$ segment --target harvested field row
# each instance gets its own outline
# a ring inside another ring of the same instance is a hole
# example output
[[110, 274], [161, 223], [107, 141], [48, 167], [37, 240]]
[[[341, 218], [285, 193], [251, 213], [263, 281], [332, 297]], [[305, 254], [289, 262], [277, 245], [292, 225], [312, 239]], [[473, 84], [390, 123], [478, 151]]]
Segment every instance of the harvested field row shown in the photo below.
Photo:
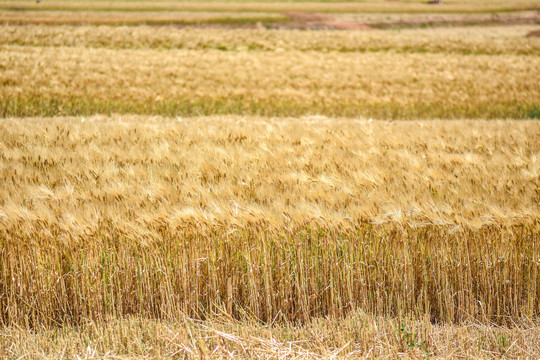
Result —
[[[533, 358], [540, 353], [540, 330], [531, 324], [513, 328], [483, 325], [472, 323], [464, 325], [435, 325], [426, 320], [396, 319], [387, 319], [370, 316], [358, 312], [341, 319], [314, 319], [304, 326], [300, 327], [293, 324], [276, 324], [267, 326], [251, 321], [237, 322], [222, 314], [202, 322], [183, 317], [168, 321], [159, 321], [137, 318], [119, 319], [113, 318], [104, 323], [86, 323], [78, 327], [65, 326], [62, 331], [42, 329], [38, 331], [9, 328], [0, 330], [0, 356], [8, 358], [57, 359], [63, 356], [67, 358], [134, 359], [142, 357], [156, 359], [198, 358], [227, 359], [280, 358], [291, 359], [353, 359], [384, 358], [417, 359], [427, 358], [438, 359]], [[4, 340], [12, 338], [19, 341], [11, 343]]]

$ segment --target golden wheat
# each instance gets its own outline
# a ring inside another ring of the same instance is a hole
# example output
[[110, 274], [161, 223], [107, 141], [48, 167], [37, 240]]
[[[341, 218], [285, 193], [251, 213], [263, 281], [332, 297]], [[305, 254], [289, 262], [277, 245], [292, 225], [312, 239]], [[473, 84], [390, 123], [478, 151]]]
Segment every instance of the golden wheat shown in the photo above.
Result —
[[18, 214], [55, 223], [73, 217], [81, 229], [95, 221], [92, 209], [98, 206], [101, 216], [128, 219], [144, 225], [144, 219], [160, 214], [169, 219], [194, 216], [223, 222], [233, 219], [243, 225], [254, 214], [277, 226], [284, 223], [284, 213], [300, 221], [319, 216], [338, 223], [368, 219], [376, 222], [395, 221], [414, 224], [418, 221], [478, 227], [489, 224], [507, 224], [537, 221], [539, 212], [539, 146], [540, 128], [535, 121], [477, 121], [389, 123], [331, 119], [301, 119], [269, 120], [253, 118], [217, 117], [179, 121], [156, 118], [120, 116], [114, 119], [95, 117], [82, 121], [77, 118], [50, 120], [5, 120], [1, 123], [0, 148], [2, 153], [1, 176], [5, 186], [0, 191], [4, 225], [18, 220]]
[[346, 116], [372, 116], [380, 118], [508, 118], [537, 117], [540, 88], [536, 80], [539, 66], [539, 40], [524, 36], [534, 28], [526, 26], [509, 27], [502, 30], [493, 28], [381, 31], [306, 32], [292, 31], [186, 29], [181, 31], [169, 28], [129, 27], [14, 26], [4, 25], [0, 37], [0, 113], [4, 116], [83, 114], [119, 112], [176, 115], [230, 113], [298, 116], [307, 113]]
[[540, 86], [537, 80], [540, 58], [532, 55], [482, 55], [399, 53], [393, 52], [355, 53], [300, 51], [255, 51], [225, 52], [217, 50], [165, 50], [143, 49], [127, 50], [79, 47], [32, 47], [0, 44], [0, 97], [3, 116], [42, 114], [70, 114], [115, 111], [145, 113], [253, 113], [274, 115], [316, 113], [344, 115], [374, 115], [393, 118], [427, 116], [453, 118], [462, 116], [481, 117], [526, 117], [527, 111], [540, 100]]
[[1, 125], [2, 190], [0, 208], [1, 321], [3, 325], [49, 326], [137, 314], [144, 317], [174, 318], [180, 314], [202, 317], [221, 311], [235, 317], [252, 316], [257, 319], [303, 322], [317, 316], [343, 316], [356, 308], [384, 316], [427, 315], [432, 322], [482, 321], [508, 324], [537, 318], [540, 311], [540, 257], [538, 230], [538, 138], [540, 129], [537, 122], [377, 122], [329, 119], [279, 120], [234, 118], [158, 119], [119, 116], [115, 118], [4, 120]]
[[[266, 25], [281, 21], [363, 22], [436, 21], [511, 21], [518, 17], [537, 17], [538, 5], [531, 1], [484, 0], [429, 6], [421, 2], [389, 2], [380, 0], [360, 3], [248, 3], [48, 1], [37, 4], [19, 1], [0, 1], [0, 204], [0, 358], [372, 358], [483, 358], [488, 357], [535, 358], [539, 356], [540, 282], [540, 124], [536, 120], [417, 120], [439, 118], [538, 118], [540, 110], [540, 41], [525, 37], [535, 26], [482, 27], [371, 31], [329, 31], [178, 29], [171, 27], [31, 25], [17, 27], [14, 23], [225, 23]], [[280, 14], [285, 11], [330, 12], [302, 20], [307, 14]], [[370, 120], [371, 116], [415, 120], [408, 122]], [[247, 115], [293, 116], [287, 119]], [[196, 114], [214, 114], [209, 117], [181, 117]]]
[[283, 30], [275, 31], [247, 29], [200, 29], [188, 28], [180, 30], [167, 27], [160, 28], [143, 26], [134, 27], [88, 26], [21, 26], [1, 25], [0, 30], [0, 43], [7, 45], [15, 45], [53, 47], [74, 46], [132, 49], [146, 48], [161, 49], [185, 49], [196, 50], [215, 49], [229, 51], [263, 50], [268, 51], [291, 50], [329, 52], [335, 51], [347, 52], [393, 51], [411, 53], [444, 53], [502, 55], [540, 55], [540, 38], [526, 38], [526, 35], [537, 28], [536, 26], [480, 27], [461, 27], [430, 29], [413, 29], [394, 31], [305, 31]]

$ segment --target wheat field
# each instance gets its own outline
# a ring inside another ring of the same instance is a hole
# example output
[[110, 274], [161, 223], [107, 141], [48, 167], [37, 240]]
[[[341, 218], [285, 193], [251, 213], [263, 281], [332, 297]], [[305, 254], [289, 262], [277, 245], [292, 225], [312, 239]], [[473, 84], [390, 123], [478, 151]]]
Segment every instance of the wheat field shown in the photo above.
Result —
[[[39, 119], [6, 119], [1, 123], [2, 177], [4, 186], [1, 190], [4, 224], [17, 223], [17, 212], [24, 214], [23, 219], [39, 219], [64, 227], [60, 219], [76, 219], [82, 232], [97, 225], [101, 216], [133, 221], [129, 228], [143, 230], [148, 218], [178, 219], [192, 219], [200, 224], [216, 222], [243, 226], [250, 221], [263, 221], [277, 228], [284, 226], [288, 217], [293, 224], [322, 216], [330, 224], [358, 223], [366, 219], [376, 223], [399, 222], [404, 225], [431, 224], [470, 226], [532, 224], [539, 218], [539, 146], [540, 128], [537, 121], [429, 121], [397, 122], [320, 118], [275, 119], [231, 117], [213, 117], [174, 119], [118, 115], [114, 117]], [[77, 235], [77, 229], [68, 227], [67, 233]], [[19, 206], [25, 202], [34, 210]]]
[[[392, 122], [324, 118], [282, 119], [223, 117], [177, 119], [120, 115], [109, 117], [38, 119], [5, 119], [1, 124], [2, 193], [0, 202], [2, 325], [53, 329], [60, 324], [110, 323], [106, 319], [132, 317], [165, 319], [169, 324], [147, 324], [161, 334], [170, 325], [178, 335], [189, 331], [174, 324], [180, 313], [185, 319], [213, 319], [213, 314], [245, 321], [228, 330], [243, 333], [246, 320], [303, 325], [322, 317], [358, 316], [391, 326], [405, 321], [426, 339], [435, 334], [428, 324], [496, 324], [507, 328], [519, 323], [522, 329], [498, 330], [514, 340], [525, 336], [523, 327], [534, 328], [540, 311], [539, 175], [540, 127], [536, 121], [426, 121]], [[390, 354], [412, 341], [405, 329], [388, 342]], [[444, 355], [435, 339], [429, 347], [418, 340], [411, 356], [429, 352]], [[242, 340], [253, 351], [269, 344], [241, 338], [229, 346], [241, 348]], [[367, 342], [347, 347], [349, 354], [367, 354]], [[221, 342], [198, 343], [192, 351], [202, 353]], [[311, 350], [323, 357], [331, 355], [332, 347]], [[172, 345], [164, 339], [155, 349], [170, 350]], [[196, 331], [221, 331], [204, 323]], [[68, 332], [62, 341], [79, 346]], [[479, 327], [473, 337], [489, 330]]]
[[0, 115], [5, 116], [45, 116], [105, 113], [131, 113], [173, 116], [180, 115], [244, 114], [273, 116], [297, 116], [305, 114], [320, 114], [328, 116], [358, 116], [397, 119], [437, 118], [534, 118], [538, 116], [540, 39], [524, 37], [533, 28], [520, 26], [509, 32], [482, 28], [471, 35], [466, 29], [443, 29], [439, 34], [416, 30], [378, 34], [342, 32], [301, 33], [297, 31], [233, 30], [223, 33], [215, 30], [169, 31], [155, 32], [149, 28], [130, 28], [43, 26], [16, 27], [7, 25], [2, 27], [0, 51]]
[[8, 24], [0, 26], [0, 44], [20, 47], [69, 48], [80, 47], [96, 49], [171, 50], [219, 50], [232, 53], [241, 52], [266, 52], [270, 53], [290, 51], [332, 53], [356, 53], [359, 57], [364, 53], [380, 53], [389, 52], [398, 53], [456, 55], [499, 55], [514, 56], [529, 55], [534, 58], [540, 56], [540, 40], [525, 36], [539, 28], [534, 25], [454, 27], [446, 27], [428, 30], [422, 29], [406, 29], [383, 31], [333, 31], [329, 30], [309, 31], [294, 31], [288, 30], [272, 31], [261, 29], [229, 29], [225, 32], [221, 29], [188, 27], [179, 31], [170, 27], [86, 25], [75, 26], [63, 25], [33, 25], [21, 26]]
[[540, 356], [540, 49], [538, 4], [529, 0], [444, 1], [444, 5], [428, 5], [423, 1], [300, 2], [98, 1], [0, 1], [0, 359], [243, 359], [500, 358], [533, 359]]

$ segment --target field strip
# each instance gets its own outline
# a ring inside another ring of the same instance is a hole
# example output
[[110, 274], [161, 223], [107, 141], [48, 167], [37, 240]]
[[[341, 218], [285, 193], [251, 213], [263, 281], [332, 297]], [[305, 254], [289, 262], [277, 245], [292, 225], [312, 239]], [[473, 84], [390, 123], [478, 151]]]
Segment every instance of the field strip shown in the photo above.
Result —
[[289, 50], [331, 52], [374, 52], [389, 51], [409, 53], [436, 53], [486, 55], [533, 55], [540, 56], [540, 39], [526, 36], [539, 27], [530, 25], [501, 27], [489, 26], [441, 28], [435, 30], [415, 29], [396, 31], [305, 31], [285, 30], [275, 31], [247, 29], [224, 30], [220, 29], [179, 29], [172, 27], [78, 26], [30, 25], [26, 26], [4, 25], [0, 27], [0, 44], [9, 45], [89, 47], [148, 49], [182, 49], [199, 50], [212, 49], [226, 51], [276, 51]]
[[147, 358], [203, 357], [211, 353], [212, 359], [230, 359], [232, 354], [237, 359], [307, 358], [311, 359], [394, 358], [417, 359], [427, 357], [434, 359], [476, 358], [480, 359], [486, 357], [531, 358], [540, 353], [540, 329], [532, 325], [511, 328], [471, 323], [463, 325], [433, 324], [426, 320], [391, 319], [369, 316], [360, 311], [342, 319], [315, 319], [302, 327], [291, 324], [267, 326], [251, 321], [235, 322], [225, 316], [216, 316], [204, 321], [196, 321], [184, 316], [168, 321], [160, 321], [130, 317], [123, 319], [112, 318], [103, 323], [86, 323], [79, 327], [64, 326], [62, 331], [14, 329], [0, 330], [0, 337], [19, 339], [2, 352], [2, 346], [0, 341], [0, 353], [10, 357], [27, 356], [38, 354], [40, 358], [55, 359], [62, 357], [97, 357], [105, 359]]
[[0, 1], [0, 9], [19, 11], [30, 10], [83, 11], [89, 10], [100, 11], [121, 11], [125, 12], [136, 11], [219, 11], [223, 12], [252, 11], [278, 12], [299, 11], [338, 13], [436, 13], [485, 13], [523, 11], [533, 11], [539, 9], [538, 2], [530, 0], [514, 0], [511, 4], [506, 1], [494, 1], [456, 2], [439, 6], [429, 6], [425, 1], [401, 3], [388, 2], [379, 0], [367, 2], [248, 2], [239, 1], [229, 2], [204, 2], [194, 1], [182, 2], [170, 1], [160, 2], [138, 1], [114, 1], [110, 2], [98, 1], [44, 1], [38, 4], [25, 1]]
[[116, 25], [191, 26], [204, 28], [221, 25], [221, 28], [243, 28], [241, 27], [284, 29], [336, 29], [349, 30], [385, 28], [411, 28], [441, 26], [485, 25], [496, 24], [508, 26], [514, 24], [539, 24], [540, 16], [537, 10], [519, 11], [511, 11], [500, 13], [481, 13], [477, 14], [447, 13], [440, 14], [436, 13], [404, 14], [398, 13], [355, 13], [351, 12], [329, 13], [302, 11], [270, 12], [262, 10], [222, 11], [212, 9], [205, 11], [174, 10], [166, 11], [151, 11], [87, 10], [71, 11], [59, 9], [55, 10], [32, 10], [8, 9], [2, 10], [0, 6], [0, 23], [12, 25], [70, 25]]
[[[277, 227], [291, 221], [303, 222], [312, 218], [338, 223], [370, 221], [375, 223], [396, 222], [413, 225], [440, 224], [480, 227], [484, 225], [533, 223], [538, 220], [539, 143], [540, 128], [537, 121], [426, 121], [394, 122], [319, 118], [285, 119], [246, 118], [233, 116], [178, 119], [126, 115], [113, 117], [2, 120], [2, 176], [6, 185], [2, 193], [4, 221], [20, 219], [6, 214], [19, 211], [19, 206], [28, 195], [38, 203], [67, 211], [84, 211], [75, 217], [81, 226], [88, 215], [93, 223], [92, 209], [98, 204], [103, 215], [129, 218], [136, 221], [162, 213], [167, 219], [198, 218], [201, 223], [224, 222], [230, 217], [241, 224], [243, 218], [265, 220]], [[148, 200], [126, 202], [126, 195]], [[55, 222], [56, 216], [48, 210], [47, 220]], [[181, 186], [182, 192], [173, 193], [174, 186]], [[25, 146], [23, 139], [31, 140], [32, 147]], [[92, 187], [104, 192], [101, 196]]]
[[373, 116], [381, 118], [455, 118], [468, 116], [476, 118], [536, 117], [540, 88], [537, 77], [540, 61], [539, 56], [511, 55], [410, 54], [390, 52], [356, 53], [301, 51], [250, 51], [226, 52], [214, 50], [114, 49], [76, 47], [46, 47], [0, 45], [0, 95], [2, 116], [76, 114], [119, 112], [150, 114], [203, 114], [228, 113], [278, 115], [300, 115], [312, 113], [341, 116]]
[[265, 26], [276, 25], [290, 21], [288, 16], [277, 13], [259, 12], [229, 12], [205, 11], [196, 12], [182, 11], [152, 12], [133, 12], [111, 11], [104, 12], [82, 11], [77, 12], [55, 11], [0, 11], [0, 23], [14, 25], [30, 25], [35, 24], [50, 25], [65, 24], [80, 25], [84, 24], [101, 25], [143, 25], [166, 26], [170, 25], [181, 26], [198, 26], [209, 25], [235, 26], [240, 27], [248, 25], [265, 24]]

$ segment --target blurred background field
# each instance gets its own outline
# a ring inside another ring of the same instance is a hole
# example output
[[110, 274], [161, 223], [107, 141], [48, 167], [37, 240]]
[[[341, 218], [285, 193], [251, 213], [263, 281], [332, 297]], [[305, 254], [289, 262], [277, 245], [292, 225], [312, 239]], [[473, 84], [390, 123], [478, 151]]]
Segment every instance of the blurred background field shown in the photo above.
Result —
[[431, 5], [420, 1], [321, 3], [270, 2], [156, 2], [45, 1], [38, 3], [2, 1], [0, 5], [0, 83], [1, 115], [6, 116], [46, 116], [103, 113], [132, 113], [169, 116], [184, 115], [243, 114], [273, 116], [296, 116], [304, 114], [395, 119], [442, 118], [537, 118], [539, 113], [540, 37], [534, 36], [539, 20], [539, 5], [529, 1], [503, 2], [494, 1], [466, 2], [450, 1], [441, 5]]
[[0, 82], [1, 115], [8, 116], [88, 115], [94, 113], [130, 113], [166, 115], [184, 115], [241, 114], [273, 116], [294, 116], [312, 114], [400, 119], [413, 118], [533, 118], [538, 116], [540, 49], [540, 38], [526, 37], [535, 27], [522, 25], [505, 28], [489, 27], [360, 31], [317, 31], [242, 29], [189, 29], [134, 27], [31, 25], [25, 26], [1, 25]]

